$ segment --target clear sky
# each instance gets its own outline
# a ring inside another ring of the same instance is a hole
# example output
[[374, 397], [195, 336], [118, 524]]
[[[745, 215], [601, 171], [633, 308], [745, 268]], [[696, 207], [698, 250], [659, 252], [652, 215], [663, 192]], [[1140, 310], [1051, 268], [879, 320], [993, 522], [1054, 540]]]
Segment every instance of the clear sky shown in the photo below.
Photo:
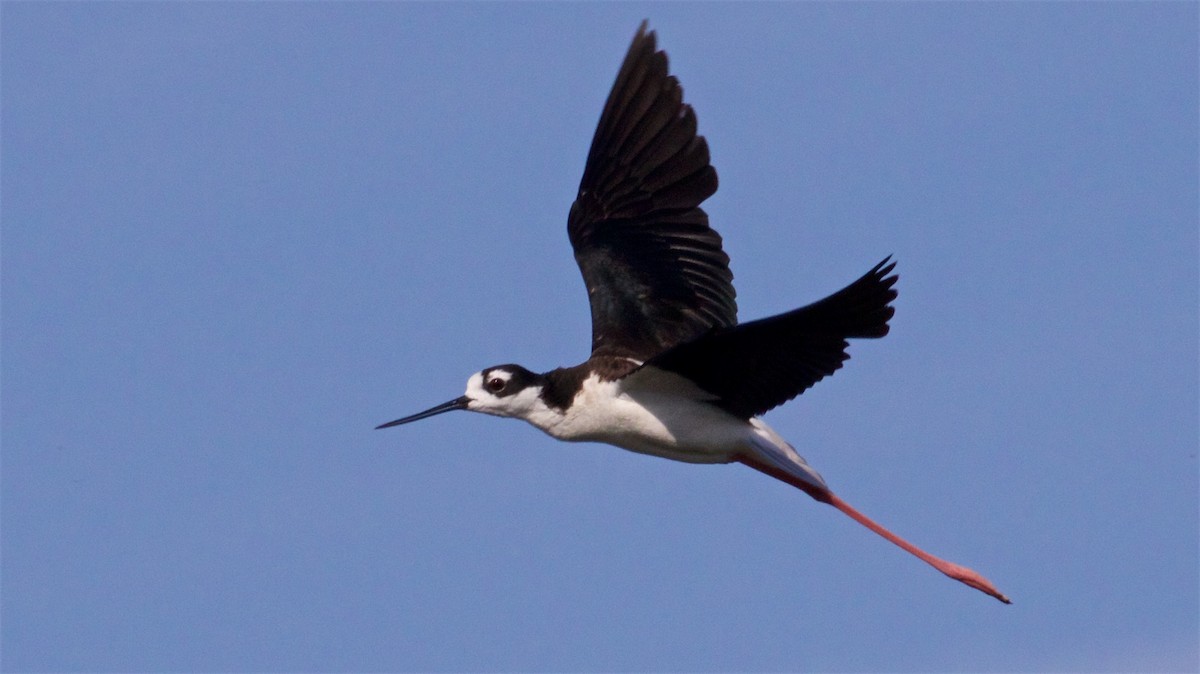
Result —
[[[4, 3], [0, 9], [2, 85], [2, 664], [5, 671], [788, 670], [859, 671], [1190, 670], [1198, 665], [1198, 422], [1197, 3], [796, 4]], [[373, 426], [460, 395], [471, 372], [512, 361], [539, 371], [584, 360], [590, 339], [586, 298], [564, 228], [596, 119], [633, 33], [649, 17], [707, 137], [722, 188], [705, 206], [730, 252], [743, 320], [792, 309], [840, 288], [890, 253], [899, 261], [898, 309], [887, 339], [855, 343], [848, 367], [767, 417], [849, 502], [933, 552], [982, 571], [1016, 602], [1009, 607], [953, 582], [801, 492], [740, 466], [690, 466], [591, 444], [559, 444], [523, 423], [457, 412], [385, 432]]]

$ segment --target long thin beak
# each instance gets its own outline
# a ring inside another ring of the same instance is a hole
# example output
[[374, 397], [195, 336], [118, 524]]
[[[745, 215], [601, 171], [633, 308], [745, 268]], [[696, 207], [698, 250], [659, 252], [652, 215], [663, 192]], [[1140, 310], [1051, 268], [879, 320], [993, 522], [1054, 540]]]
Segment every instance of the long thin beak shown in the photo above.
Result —
[[422, 412], [386, 423], [376, 427], [376, 430], [400, 425], [415, 421], [450, 411], [467, 409], [470, 399], [465, 395], [458, 398], [436, 406]]

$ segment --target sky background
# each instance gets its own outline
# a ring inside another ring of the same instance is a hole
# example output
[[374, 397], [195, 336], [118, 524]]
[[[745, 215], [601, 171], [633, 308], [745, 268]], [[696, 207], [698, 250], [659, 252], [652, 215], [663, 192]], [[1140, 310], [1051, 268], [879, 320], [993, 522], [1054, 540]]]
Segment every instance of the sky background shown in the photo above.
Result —
[[[1195, 3], [784, 4], [4, 3], [0, 9], [2, 237], [2, 663], [6, 671], [776, 670], [870, 671], [1191, 670], [1198, 664], [1198, 400], [1197, 7]], [[705, 206], [731, 257], [743, 321], [791, 309], [843, 287], [889, 253], [899, 261], [898, 310], [886, 340], [855, 343], [847, 368], [767, 417], [849, 502], [930, 551], [979, 570], [1016, 602], [1008, 607], [945, 578], [828, 507], [745, 467], [684, 465], [599, 445], [558, 443], [522, 423], [459, 412], [384, 432], [373, 426], [460, 395], [471, 372], [510, 361], [541, 371], [586, 359], [591, 331], [585, 296], [564, 227], [599, 111], [638, 22], [649, 17], [707, 137], [722, 188]]]

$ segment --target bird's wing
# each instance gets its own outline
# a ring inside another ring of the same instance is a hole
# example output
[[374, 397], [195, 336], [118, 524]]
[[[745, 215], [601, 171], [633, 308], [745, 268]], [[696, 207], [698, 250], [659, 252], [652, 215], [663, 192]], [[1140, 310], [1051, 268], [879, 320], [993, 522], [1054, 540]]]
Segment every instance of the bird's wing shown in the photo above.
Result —
[[824, 299], [793, 311], [729, 328], [720, 328], [692, 341], [677, 346], [649, 360], [645, 364], [680, 374], [721, 399], [714, 403], [743, 418], [757, 416], [801, 394], [818, 381], [840, 369], [849, 356], [846, 352], [848, 338], [878, 338], [887, 334], [894, 308], [889, 305], [897, 296], [894, 286], [899, 276], [889, 275], [895, 265], [888, 257], [851, 285]]
[[707, 215], [698, 205], [717, 190], [717, 179], [704, 138], [696, 134], [696, 119], [692, 108], [682, 102], [682, 90], [676, 78], [669, 75], [666, 53], [656, 50], [656, 39], [643, 22], [619, 71], [595, 132], [577, 197], [570, 211], [567, 231], [589, 295], [593, 329], [592, 356], [617, 356], [644, 360], [717, 327], [736, 325], [736, 306], [732, 278], [719, 234], [709, 227]]

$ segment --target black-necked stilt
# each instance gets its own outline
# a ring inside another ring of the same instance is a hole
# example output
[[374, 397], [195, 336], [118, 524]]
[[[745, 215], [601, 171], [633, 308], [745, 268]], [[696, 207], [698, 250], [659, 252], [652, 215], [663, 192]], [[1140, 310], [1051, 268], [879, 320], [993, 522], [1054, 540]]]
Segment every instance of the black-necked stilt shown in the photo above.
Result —
[[932, 556], [883, 528], [841, 500], [797, 451], [757, 416], [793, 398], [843, 366], [849, 338], [880, 338], [888, 333], [897, 278], [889, 256], [848, 287], [805, 308], [739, 325], [728, 259], [700, 204], [717, 190], [717, 177], [691, 107], [683, 103], [680, 83], [668, 73], [667, 59], [643, 21], [619, 71], [595, 132], [577, 197], [569, 212], [568, 233], [589, 294], [593, 332], [591, 357], [582, 364], [538, 374], [513, 363], [489, 368], [470, 376], [464, 396], [377, 428], [396, 426], [455, 409], [523, 419], [559, 440], [605, 442], [628, 450], [693, 463], [740, 462], [798, 488], [815, 499], [831, 505], [947, 575], [1009, 604], [1009, 600], [978, 572]]

